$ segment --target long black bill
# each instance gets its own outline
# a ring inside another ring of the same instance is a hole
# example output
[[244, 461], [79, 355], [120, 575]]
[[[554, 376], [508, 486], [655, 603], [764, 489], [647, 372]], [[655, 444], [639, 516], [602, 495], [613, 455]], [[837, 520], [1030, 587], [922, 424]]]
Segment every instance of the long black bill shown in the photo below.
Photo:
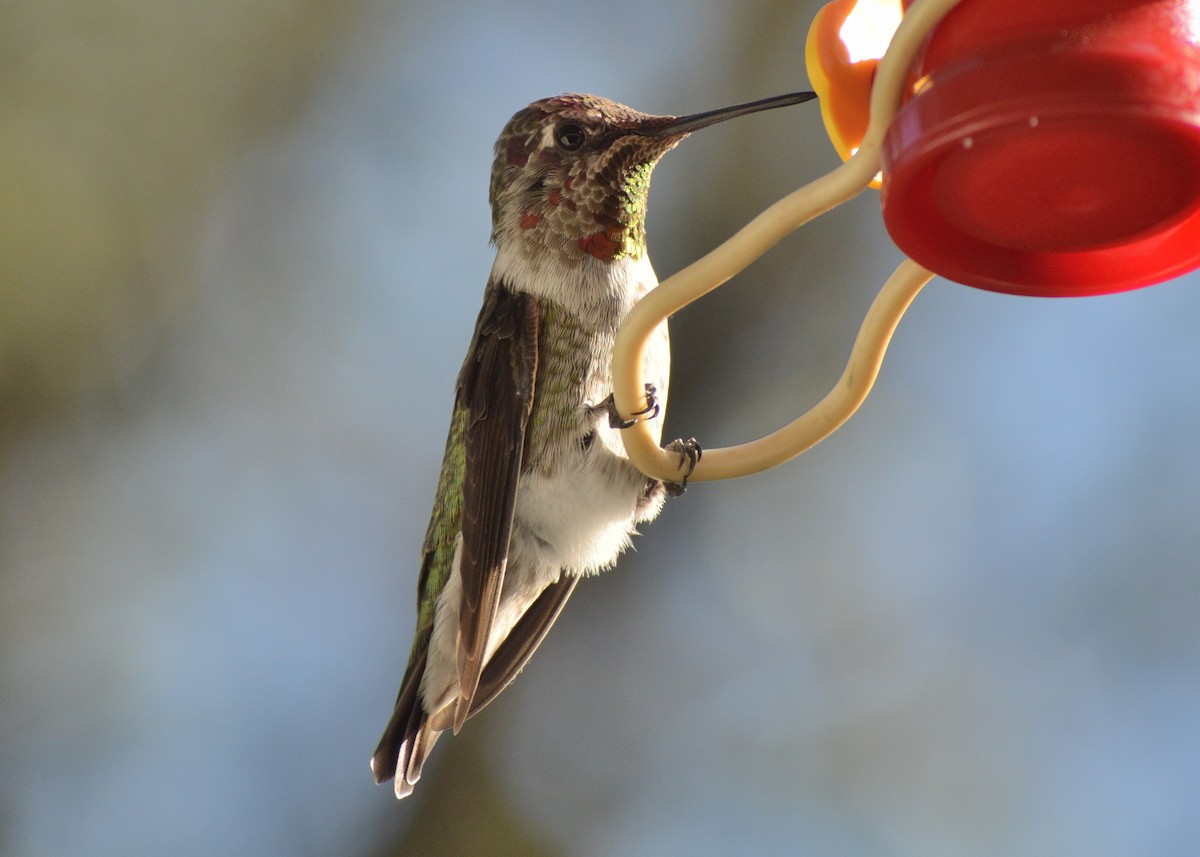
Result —
[[658, 126], [639, 130], [640, 135], [653, 137], [682, 135], [730, 119], [753, 113], [801, 103], [817, 98], [816, 92], [806, 91], [767, 98], [751, 102], [670, 119]]

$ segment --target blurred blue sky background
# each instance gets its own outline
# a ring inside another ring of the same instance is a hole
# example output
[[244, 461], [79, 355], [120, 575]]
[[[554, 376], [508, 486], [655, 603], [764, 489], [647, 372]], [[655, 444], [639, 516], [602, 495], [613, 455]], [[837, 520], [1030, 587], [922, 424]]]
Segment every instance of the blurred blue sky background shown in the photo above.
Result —
[[[528, 670], [490, 710], [440, 746], [414, 799], [399, 804], [372, 782], [366, 762], [390, 711], [411, 637], [418, 559], [457, 372], [491, 261], [486, 191], [492, 141], [510, 115], [532, 99], [574, 89], [597, 92], [651, 112], [686, 113], [805, 87], [802, 46], [815, 2], [430, 3], [299, 0], [186, 8], [133, 0], [54, 5], [14, 0], [5, 16], [6, 69], [0, 91], [0, 759], [0, 855], [213, 855], [540, 853], [583, 855], [1185, 855], [1200, 841], [1200, 617], [1197, 276], [1126, 295], [1048, 302], [987, 294], [936, 279], [903, 321], [874, 395], [845, 429], [796, 462], [752, 479], [695, 486], [646, 530], [615, 570], [583, 584]], [[866, 196], [804, 229], [722, 290], [677, 316], [669, 436], [694, 434], [713, 447], [764, 434], [817, 401], [837, 376], [872, 294], [900, 257], [881, 227], [876, 196]], [[651, 254], [664, 277], [708, 249], [777, 197], [835, 165], [812, 104], [726, 124], [691, 138], [657, 168], [648, 219]], [[464, 844], [464, 827], [479, 829], [486, 846]]]

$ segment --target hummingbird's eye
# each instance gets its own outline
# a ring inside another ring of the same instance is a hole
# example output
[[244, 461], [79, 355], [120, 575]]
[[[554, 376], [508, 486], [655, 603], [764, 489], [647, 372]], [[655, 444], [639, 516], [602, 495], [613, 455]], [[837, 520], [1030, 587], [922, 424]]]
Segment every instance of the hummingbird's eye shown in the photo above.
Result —
[[571, 123], [567, 123], [558, 127], [555, 133], [555, 140], [560, 147], [569, 151], [573, 151], [578, 149], [583, 146], [586, 141], [586, 135], [584, 129], [577, 124]]

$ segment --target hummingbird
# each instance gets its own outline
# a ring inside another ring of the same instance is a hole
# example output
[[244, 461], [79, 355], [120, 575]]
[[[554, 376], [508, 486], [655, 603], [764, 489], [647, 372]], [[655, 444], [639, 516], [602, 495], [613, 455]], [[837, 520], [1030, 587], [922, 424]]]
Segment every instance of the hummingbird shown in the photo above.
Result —
[[[619, 433], [638, 420], [664, 416], [668, 389], [669, 343], [665, 321], [658, 329], [645, 357], [646, 408], [624, 420], [613, 405], [610, 363], [616, 330], [633, 305], [658, 283], [646, 251], [645, 218], [651, 173], [659, 158], [692, 132], [728, 119], [814, 99], [816, 93], [800, 92], [680, 117], [649, 115], [593, 94], [566, 94], [534, 102], [511, 117], [495, 144], [489, 194], [495, 257], [466, 359], [458, 376], [450, 427], [431, 520], [423, 543], [414, 641], [393, 713], [370, 763], [377, 783], [393, 780], [397, 798], [410, 795], [441, 732], [456, 731], [509, 685], [545, 637], [581, 578], [611, 567], [630, 544], [637, 525], [656, 518], [668, 495], [680, 494], [687, 483], [665, 483], [642, 474], [628, 459]], [[667, 445], [693, 468], [702, 451], [693, 438]]]

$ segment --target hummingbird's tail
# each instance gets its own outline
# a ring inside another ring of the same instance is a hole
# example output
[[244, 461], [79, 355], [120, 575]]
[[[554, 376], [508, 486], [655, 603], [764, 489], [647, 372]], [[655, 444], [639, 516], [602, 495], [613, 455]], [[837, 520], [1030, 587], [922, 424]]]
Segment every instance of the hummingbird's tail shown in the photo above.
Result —
[[[403, 680], [394, 711], [371, 760], [371, 766], [377, 783], [381, 784], [394, 778], [396, 797], [401, 798], [410, 795], [421, 774], [423, 765], [441, 732], [451, 727], [454, 721], [456, 702], [452, 701], [433, 714], [427, 713], [420, 695], [420, 688], [426, 667], [428, 646], [417, 646]], [[483, 670], [478, 690], [471, 703], [467, 717], [473, 716], [489, 704], [513, 680], [543, 639], [578, 582], [578, 577], [564, 574], [559, 580], [547, 587], [489, 659]]]
[[421, 702], [419, 690], [425, 667], [426, 655], [423, 650], [419, 657], [410, 665], [399, 693], [393, 714], [371, 759], [371, 767], [377, 784], [381, 784], [394, 778], [396, 798], [403, 798], [410, 794], [420, 777], [422, 767], [440, 732], [429, 728], [428, 717]]

